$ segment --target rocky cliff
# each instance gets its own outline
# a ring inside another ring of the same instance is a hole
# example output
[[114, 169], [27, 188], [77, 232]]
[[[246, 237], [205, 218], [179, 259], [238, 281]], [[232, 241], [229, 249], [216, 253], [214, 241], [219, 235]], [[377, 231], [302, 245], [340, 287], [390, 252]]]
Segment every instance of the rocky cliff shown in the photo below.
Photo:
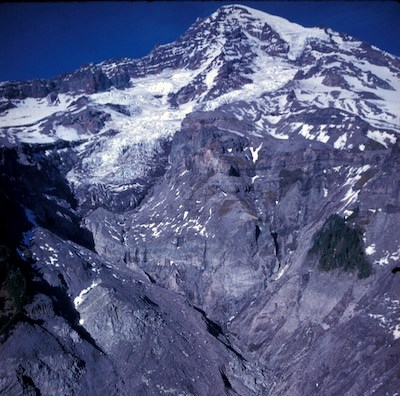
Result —
[[129, 395], [222, 395], [226, 394], [255, 395], [394, 395], [400, 387], [400, 285], [399, 272], [400, 172], [399, 121], [400, 59], [331, 29], [306, 28], [244, 6], [225, 6], [206, 19], [197, 21], [177, 42], [160, 46], [142, 60], [121, 59], [90, 65], [48, 81], [10, 82], [0, 84], [1, 194], [1, 290], [0, 389], [2, 394]]

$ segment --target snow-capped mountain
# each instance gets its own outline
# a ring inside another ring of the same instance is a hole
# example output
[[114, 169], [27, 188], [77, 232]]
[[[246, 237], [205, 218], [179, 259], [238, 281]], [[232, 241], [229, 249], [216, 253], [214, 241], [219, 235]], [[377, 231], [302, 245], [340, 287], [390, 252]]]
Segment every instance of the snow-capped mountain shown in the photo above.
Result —
[[400, 312], [399, 293], [399, 203], [400, 59], [331, 29], [307, 28], [244, 6], [224, 6], [204, 20], [198, 20], [181, 38], [170, 44], [159, 46], [143, 59], [112, 60], [86, 66], [53, 79], [0, 83], [0, 138], [2, 145], [2, 261], [6, 270], [0, 281], [3, 300], [0, 391], [8, 395], [28, 392], [74, 394], [257, 394], [393, 394], [399, 387]]

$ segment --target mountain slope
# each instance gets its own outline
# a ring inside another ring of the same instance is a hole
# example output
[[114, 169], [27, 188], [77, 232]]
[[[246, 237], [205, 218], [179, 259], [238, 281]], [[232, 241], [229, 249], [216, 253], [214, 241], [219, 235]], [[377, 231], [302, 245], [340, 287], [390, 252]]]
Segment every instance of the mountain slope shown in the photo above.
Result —
[[4, 394], [35, 392], [50, 394], [59, 388], [66, 394], [249, 394], [393, 394], [399, 388], [400, 310], [399, 297], [399, 191], [400, 61], [396, 57], [330, 29], [309, 29], [243, 6], [223, 6], [207, 19], [197, 21], [177, 42], [158, 47], [144, 59], [106, 61], [48, 81], [1, 83], [0, 113], [2, 206], [5, 219], [1, 236], [3, 272], [21, 280], [17, 299], [7, 276], [1, 278], [1, 296], [5, 310], [1, 344], [1, 388]]

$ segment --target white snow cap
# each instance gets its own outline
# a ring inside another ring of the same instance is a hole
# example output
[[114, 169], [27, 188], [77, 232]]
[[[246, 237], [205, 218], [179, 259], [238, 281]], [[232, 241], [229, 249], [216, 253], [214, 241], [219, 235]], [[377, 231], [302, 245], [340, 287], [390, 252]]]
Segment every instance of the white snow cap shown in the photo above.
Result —
[[329, 36], [323, 29], [317, 28], [306, 28], [295, 23], [290, 22], [284, 18], [272, 15], [249, 7], [237, 4], [223, 6], [218, 10], [211, 17], [222, 11], [232, 15], [239, 21], [247, 22], [249, 19], [256, 23], [268, 24], [281, 38], [284, 41], [288, 43], [290, 49], [288, 55], [289, 59], [294, 60], [298, 58], [303, 51], [305, 46], [310, 39], [317, 39], [325, 41], [330, 41]]

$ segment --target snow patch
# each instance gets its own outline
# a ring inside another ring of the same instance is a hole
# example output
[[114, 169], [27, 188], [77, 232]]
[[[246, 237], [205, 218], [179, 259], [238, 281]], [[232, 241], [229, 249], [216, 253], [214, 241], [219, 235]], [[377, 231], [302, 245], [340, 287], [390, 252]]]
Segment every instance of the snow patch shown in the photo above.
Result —
[[[324, 130], [326, 127], [326, 125], [320, 125], [318, 129], [315, 126], [306, 124], [297, 123], [293, 123], [294, 130], [296, 130], [300, 128], [299, 134], [303, 136], [305, 138], [309, 140], [315, 140], [319, 141], [323, 143], [327, 143], [329, 141], [329, 137]], [[312, 131], [317, 131], [313, 133], [312, 132]]]
[[55, 133], [58, 138], [65, 141], [76, 141], [81, 139], [79, 135], [75, 129], [71, 127], [67, 127], [62, 125], [59, 125], [54, 128], [55, 129]]
[[78, 296], [74, 299], [74, 304], [75, 308], [77, 308], [83, 303], [85, 295], [91, 291], [92, 289], [100, 284], [100, 281], [93, 281], [91, 285], [87, 288], [82, 290]]
[[351, 167], [349, 170], [348, 175], [346, 181], [343, 186], [345, 186], [349, 185], [353, 187], [356, 183], [358, 181], [361, 179], [363, 173], [364, 173], [372, 167], [369, 165], [365, 165], [359, 168], [355, 168]]
[[307, 139], [313, 139], [316, 137], [310, 133], [313, 128], [313, 126], [307, 124], [303, 124], [299, 133]]
[[326, 126], [327, 125], [320, 125], [319, 129], [320, 129], [318, 134], [317, 137], [317, 141], [319, 141], [326, 144], [329, 140], [330, 138], [324, 130]]
[[41, 120], [61, 111], [65, 111], [71, 102], [78, 98], [65, 94], [59, 94], [56, 104], [49, 106], [47, 98], [28, 98], [21, 100], [14, 100], [13, 104], [17, 106], [8, 110], [4, 113], [0, 115], [0, 128], [9, 127], [25, 126], [37, 123]]
[[397, 324], [394, 329], [393, 332], [393, 336], [395, 340], [399, 339], [400, 337], [400, 324]]
[[345, 149], [346, 147], [347, 137], [347, 133], [345, 133], [339, 137], [334, 143], [334, 148], [337, 149]]
[[387, 321], [384, 315], [380, 314], [372, 314], [370, 313], [367, 315], [374, 319], [378, 320], [380, 322], [379, 325], [384, 328], [386, 327]]
[[289, 135], [281, 133], [276, 132], [274, 129], [270, 129], [269, 131], [268, 129], [268, 134], [273, 137], [280, 140], [287, 140], [289, 139]]
[[394, 144], [395, 144], [397, 140], [396, 136], [393, 135], [385, 131], [381, 131], [376, 130], [372, 131], [368, 131], [367, 133], [367, 137], [381, 144], [386, 148], [387, 148], [389, 143], [393, 145]]
[[214, 85], [215, 78], [217, 77], [219, 70], [215, 68], [213, 68], [207, 73], [205, 78], [204, 81], [207, 86], [208, 90], [210, 90]]
[[279, 280], [282, 277], [289, 267], [289, 265], [285, 265], [275, 276], [275, 280]]
[[262, 147], [263, 143], [261, 143], [256, 149], [252, 147], [249, 147], [252, 155], [252, 159], [253, 163], [257, 162], [259, 156], [259, 152]]
[[372, 255], [376, 252], [375, 248], [375, 244], [372, 244], [366, 248], [365, 253], [368, 255]]
[[388, 252], [386, 252], [385, 255], [374, 263], [375, 264], [382, 266], [385, 266], [389, 264], [390, 253]]
[[348, 173], [347, 178], [343, 186], [350, 186], [350, 187], [347, 191], [345, 197], [340, 201], [345, 202], [343, 209], [345, 208], [352, 203], [356, 202], [358, 198], [359, 190], [355, 191], [353, 189], [355, 185], [361, 178], [363, 173], [372, 167], [370, 165], [366, 165], [364, 166], [359, 168], [355, 168], [351, 167]]
[[353, 211], [351, 210], [347, 210], [346, 208], [343, 213], [345, 218], [347, 218], [353, 214]]

